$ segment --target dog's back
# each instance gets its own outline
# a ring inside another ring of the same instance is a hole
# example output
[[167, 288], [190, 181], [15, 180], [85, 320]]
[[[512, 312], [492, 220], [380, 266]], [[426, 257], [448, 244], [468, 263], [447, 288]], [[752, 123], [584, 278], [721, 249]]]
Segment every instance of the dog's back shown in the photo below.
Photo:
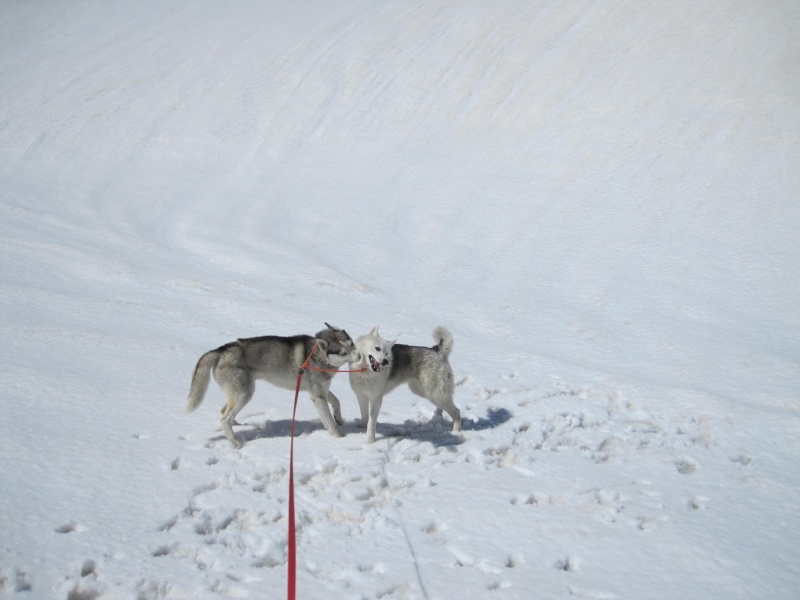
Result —
[[452, 397], [454, 390], [454, 379], [451, 367], [448, 359], [453, 347], [453, 337], [447, 328], [440, 326], [435, 328], [433, 337], [436, 344], [432, 347], [411, 346], [397, 343], [392, 347], [392, 363], [385, 394], [403, 383], [408, 383], [412, 392], [428, 399]]
[[296, 383], [296, 376], [304, 361], [313, 348], [314, 338], [308, 335], [297, 335], [295, 336], [267, 336], [239, 339], [237, 343], [241, 349], [241, 357], [237, 357], [238, 366], [248, 369], [255, 378], [265, 380], [277, 386], [292, 390]]

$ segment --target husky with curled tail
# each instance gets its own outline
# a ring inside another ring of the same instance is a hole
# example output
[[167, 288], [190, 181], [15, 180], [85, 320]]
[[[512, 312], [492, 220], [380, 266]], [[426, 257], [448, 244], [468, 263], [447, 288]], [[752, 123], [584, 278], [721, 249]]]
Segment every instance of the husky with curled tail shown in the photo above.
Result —
[[[336, 369], [349, 362], [361, 359], [349, 335], [344, 330], [325, 323], [326, 328], [314, 336], [300, 335], [290, 337], [270, 336], [241, 339], [224, 345], [201, 356], [195, 368], [186, 408], [187, 413], [195, 410], [202, 402], [212, 374], [226, 396], [226, 404], [222, 407], [220, 421], [224, 434], [234, 447], [239, 448], [243, 443], [234, 436], [232, 425], [238, 425], [234, 419], [254, 395], [256, 379], [262, 379], [282, 388], [295, 390], [298, 374], [308, 356], [310, 369], [305, 370], [301, 388], [308, 391], [323, 423], [332, 436], [341, 437], [337, 424], [343, 424], [339, 399], [329, 390]], [[329, 404], [334, 408], [331, 416]]]
[[351, 386], [357, 397], [361, 413], [361, 426], [367, 428], [367, 443], [374, 443], [377, 421], [384, 395], [406, 382], [413, 393], [429, 400], [436, 406], [436, 415], [440, 416], [445, 410], [453, 421], [452, 432], [460, 432], [462, 423], [460, 412], [454, 403], [454, 376], [448, 359], [453, 346], [453, 337], [449, 330], [441, 325], [433, 330], [435, 346], [431, 347], [411, 346], [382, 339], [379, 334], [379, 327], [375, 326], [369, 334], [357, 338], [355, 345], [360, 358], [351, 364], [351, 368], [360, 372], [350, 372], [349, 377]]

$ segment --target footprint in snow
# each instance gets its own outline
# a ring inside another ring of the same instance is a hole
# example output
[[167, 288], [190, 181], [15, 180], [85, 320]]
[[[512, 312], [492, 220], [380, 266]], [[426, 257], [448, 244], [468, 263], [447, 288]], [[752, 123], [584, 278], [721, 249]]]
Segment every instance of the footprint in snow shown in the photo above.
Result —
[[67, 523], [56, 528], [55, 531], [58, 533], [65, 534], [75, 532], [80, 532], [85, 529], [74, 520]]
[[566, 556], [568, 557], [561, 558], [555, 561], [552, 565], [555, 569], [567, 572], [577, 572], [580, 568], [580, 558], [573, 556]]
[[87, 577], [91, 575], [96, 576], [97, 574], [97, 569], [95, 561], [91, 559], [87, 559], [83, 564], [81, 570], [81, 577]]
[[518, 553], [514, 553], [509, 556], [505, 564], [506, 568], [516, 568], [524, 566], [525, 560], [523, 556]]
[[179, 516], [173, 516], [165, 521], [159, 526], [158, 531], [168, 531], [172, 529], [177, 524], [179, 520]]
[[0, 593], [6, 594], [12, 592], [18, 593], [21, 592], [29, 592], [33, 590], [33, 586], [26, 572], [18, 567], [15, 570], [13, 575], [9, 575], [4, 572], [0, 574]]
[[210, 482], [210, 483], [199, 486], [194, 489], [190, 495], [190, 498], [193, 498], [202, 494], [215, 490], [219, 487], [219, 482]]
[[95, 600], [103, 596], [103, 592], [90, 586], [88, 586], [82, 581], [78, 581], [74, 587], [67, 595], [67, 600]]
[[173, 544], [172, 546], [168, 545], [162, 545], [157, 548], [151, 552], [151, 555], [156, 558], [170, 555], [174, 550], [177, 546], [177, 544]]
[[698, 466], [697, 461], [689, 457], [685, 457], [675, 461], [675, 465], [679, 473], [684, 474], [690, 474], [696, 471]]
[[456, 566], [463, 567], [470, 567], [483, 572], [493, 574], [498, 574], [503, 572], [501, 568], [493, 565], [486, 559], [478, 559], [471, 554], [461, 549], [454, 546], [450, 546], [446, 549], [454, 556]]
[[512, 587], [512, 583], [508, 581], [496, 581], [498, 582], [493, 582], [487, 585], [487, 590], [492, 591], [498, 591]]
[[643, 531], [655, 528], [656, 527], [669, 520], [669, 517], [662, 515], [657, 516], [639, 517], [639, 521], [638, 528]]
[[422, 528], [422, 531], [427, 534], [434, 536], [442, 534], [448, 530], [448, 526], [444, 523], [437, 521], [435, 521], [430, 523], [426, 526]]

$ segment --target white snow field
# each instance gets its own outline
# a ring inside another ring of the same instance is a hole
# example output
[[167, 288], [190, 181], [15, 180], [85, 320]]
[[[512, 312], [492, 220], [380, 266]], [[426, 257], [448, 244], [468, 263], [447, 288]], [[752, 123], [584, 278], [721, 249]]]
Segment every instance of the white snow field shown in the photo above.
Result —
[[0, 596], [29, 599], [286, 598], [288, 463], [293, 392], [261, 384], [240, 419], [244, 448], [234, 450], [218, 428], [222, 393], [214, 382], [198, 412], [183, 414], [193, 368], [201, 353], [243, 336], [313, 334], [327, 321], [360, 336], [378, 323], [385, 338], [428, 346], [436, 325], [450, 327], [463, 432], [454, 435], [428, 402], [402, 387], [385, 398], [376, 442], [368, 446], [346, 375], [336, 376], [332, 389], [343, 402], [346, 436], [336, 440], [325, 431], [307, 394], [300, 397], [295, 445], [298, 599], [796, 599], [800, 586], [800, 3], [793, 0], [725, 1], [352, 0], [3, 2], [0, 6], [0, 332]]

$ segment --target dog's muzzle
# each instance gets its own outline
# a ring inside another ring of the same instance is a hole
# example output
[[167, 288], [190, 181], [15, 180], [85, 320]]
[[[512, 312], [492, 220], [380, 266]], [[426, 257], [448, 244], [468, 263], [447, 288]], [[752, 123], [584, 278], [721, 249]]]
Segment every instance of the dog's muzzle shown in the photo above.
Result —
[[371, 369], [375, 372], [380, 372], [381, 368], [381, 366], [377, 361], [372, 355], [369, 355], [369, 362]]

